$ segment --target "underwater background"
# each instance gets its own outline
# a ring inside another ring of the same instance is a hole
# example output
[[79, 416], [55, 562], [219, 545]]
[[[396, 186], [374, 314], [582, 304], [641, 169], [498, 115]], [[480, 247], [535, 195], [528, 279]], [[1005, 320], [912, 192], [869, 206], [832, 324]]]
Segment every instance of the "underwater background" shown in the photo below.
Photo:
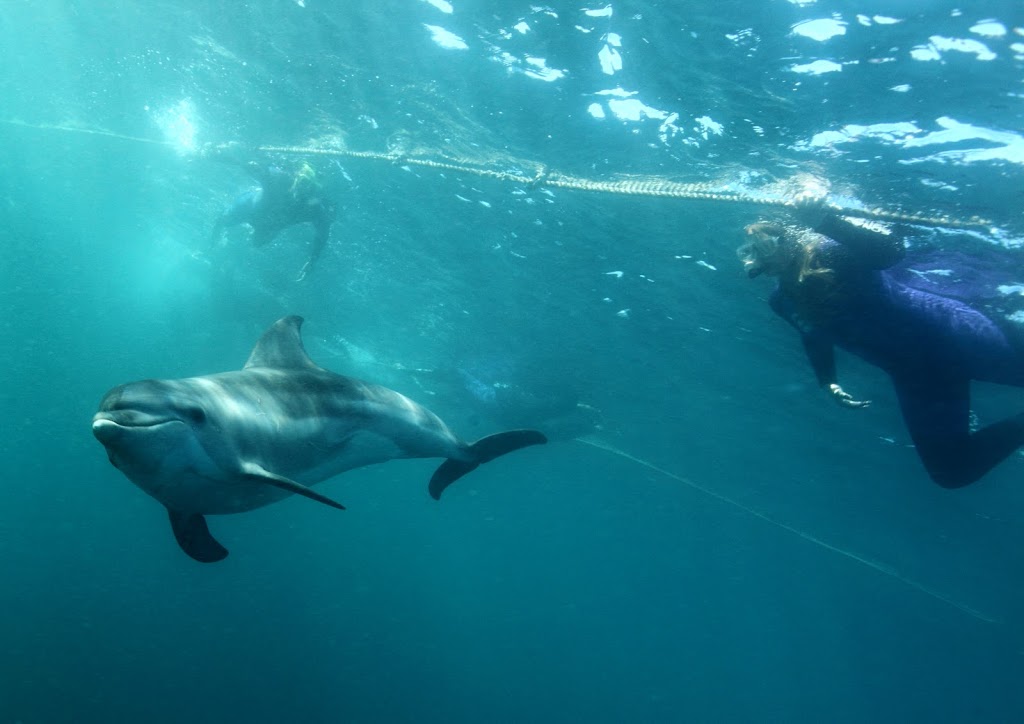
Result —
[[[531, 4], [512, 0], [263, 0], [259, 2], [7, 2], [0, 4], [0, 392], [4, 481], [0, 489], [0, 723], [15, 722], [935, 722], [1024, 721], [1024, 458], [1016, 454], [971, 488], [947, 491], [930, 482], [908, 441], [887, 377], [853, 357], [839, 356], [843, 387], [874, 402], [866, 411], [842, 411], [817, 389], [796, 335], [768, 309], [769, 282], [745, 279], [735, 255], [743, 229], [810, 184], [840, 205], [930, 217], [908, 229], [910, 244], [997, 259], [1009, 307], [1024, 287], [1024, 8], [1017, 2], [746, 0]], [[210, 518], [211, 530], [233, 553], [221, 564], [200, 566], [177, 549], [163, 509], [110, 465], [88, 426], [103, 392], [124, 381], [206, 374], [240, 368], [263, 329], [286, 314], [303, 315], [306, 348], [321, 366], [393, 387], [433, 409], [469, 440], [511, 425], [551, 426], [553, 440], [477, 470], [433, 502], [425, 486], [438, 461], [404, 460], [349, 472], [321, 486], [346, 512], [294, 498], [246, 514]], [[259, 250], [237, 228], [211, 246], [213, 220], [252, 180], [205, 151], [223, 143], [286, 168], [308, 162], [339, 209], [330, 247], [306, 281], [295, 281], [308, 252], [310, 229], [296, 226]], [[639, 176], [718, 189], [708, 200], [553, 187], [555, 173], [602, 185]], [[983, 423], [1024, 408], [1021, 391], [976, 384], [974, 410]], [[504, 389], [520, 390], [520, 408], [499, 410], [494, 403]]]

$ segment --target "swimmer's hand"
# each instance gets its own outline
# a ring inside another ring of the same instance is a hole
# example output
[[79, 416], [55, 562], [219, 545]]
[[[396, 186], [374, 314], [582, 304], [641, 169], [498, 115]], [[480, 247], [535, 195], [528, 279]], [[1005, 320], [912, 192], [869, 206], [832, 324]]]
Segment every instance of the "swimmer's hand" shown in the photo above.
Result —
[[807, 211], [815, 211], [820, 209], [824, 206], [827, 199], [826, 195], [816, 190], [804, 190], [794, 195], [792, 202], [795, 209]]
[[796, 195], [791, 201], [794, 219], [799, 223], [815, 230], [828, 217], [830, 212], [826, 206], [827, 196], [819, 192], [805, 191]]
[[841, 406], [856, 409], [865, 408], [871, 405], [869, 400], [860, 401], [853, 399], [851, 395], [846, 392], [836, 383], [833, 383], [828, 386], [828, 389], [835, 401]]

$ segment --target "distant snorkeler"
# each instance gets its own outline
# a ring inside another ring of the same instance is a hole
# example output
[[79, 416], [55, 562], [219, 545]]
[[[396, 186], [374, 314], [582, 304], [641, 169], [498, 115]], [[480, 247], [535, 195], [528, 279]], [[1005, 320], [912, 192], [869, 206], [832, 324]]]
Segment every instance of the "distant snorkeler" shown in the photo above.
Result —
[[866, 408], [870, 402], [856, 399], [838, 385], [833, 346], [840, 347], [887, 372], [892, 379], [907, 429], [927, 472], [936, 484], [953, 489], [974, 483], [1024, 444], [1024, 413], [971, 432], [970, 383], [974, 380], [1024, 388], [1024, 338], [1008, 323], [1003, 325], [961, 301], [898, 282], [891, 268], [904, 258], [904, 243], [889, 230], [829, 214], [812, 227], [761, 221], [746, 227], [747, 242], [736, 251], [750, 279], [764, 274], [778, 279], [770, 300], [771, 309], [797, 329], [818, 382], [839, 405], [850, 408]]
[[204, 156], [240, 165], [260, 184], [259, 188], [252, 188], [240, 193], [215, 222], [211, 235], [211, 246], [219, 242], [225, 228], [245, 223], [252, 228], [251, 241], [255, 247], [265, 246], [287, 227], [303, 223], [311, 223], [315, 231], [310, 256], [297, 277], [297, 282], [305, 279], [327, 245], [335, 212], [334, 206], [325, 195], [314, 169], [306, 162], [296, 172], [290, 173], [275, 165], [262, 164], [252, 161], [241, 162], [237, 160], [238, 147], [232, 144], [214, 147], [205, 152]]

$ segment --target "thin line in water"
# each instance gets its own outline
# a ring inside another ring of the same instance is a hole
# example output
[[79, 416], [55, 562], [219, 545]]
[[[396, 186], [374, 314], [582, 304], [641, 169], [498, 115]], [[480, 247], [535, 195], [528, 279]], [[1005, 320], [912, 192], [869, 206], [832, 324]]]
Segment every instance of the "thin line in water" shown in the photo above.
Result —
[[54, 131], [102, 136], [121, 140], [158, 145], [173, 145], [167, 141], [125, 135], [99, 129], [92, 129], [79, 127], [48, 124], [33, 124], [18, 120], [0, 120], [3, 124], [39, 130]]
[[891, 567], [868, 559], [824, 541], [815, 536], [774, 519], [769, 516], [710, 489], [628, 453], [600, 440], [590, 437], [578, 437], [575, 441], [626, 459], [694, 489], [705, 495], [741, 510], [755, 517], [827, 550], [857, 562], [887, 576], [895, 579], [978, 620], [992, 624], [1000, 623], [997, 619], [990, 616], [903, 575]]

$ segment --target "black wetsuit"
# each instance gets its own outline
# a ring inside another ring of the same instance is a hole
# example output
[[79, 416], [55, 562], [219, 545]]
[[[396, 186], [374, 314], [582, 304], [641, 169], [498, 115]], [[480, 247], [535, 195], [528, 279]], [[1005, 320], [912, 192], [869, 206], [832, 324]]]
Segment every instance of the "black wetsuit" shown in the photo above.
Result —
[[[1020, 338], [963, 302], [905, 286], [883, 270], [902, 260], [903, 244], [893, 237], [857, 231], [841, 235], [842, 242], [817, 234], [814, 267], [830, 269], [830, 273], [806, 275], [802, 283], [785, 276], [771, 297], [772, 309], [798, 329], [819, 383], [824, 386], [836, 382], [833, 346], [838, 346], [885, 370], [892, 379], [908, 431], [932, 480], [945, 487], [959, 487], [976, 481], [1024, 443], [1024, 413], [970, 433], [970, 381], [974, 380], [1024, 387], [1024, 348]], [[828, 233], [840, 237], [835, 226]]]
[[212, 234], [214, 240], [218, 239], [225, 228], [243, 223], [249, 224], [253, 228], [252, 241], [255, 246], [262, 246], [270, 242], [287, 226], [308, 222], [314, 226], [315, 231], [310, 258], [306, 266], [307, 270], [316, 262], [326, 245], [334, 215], [331, 205], [318, 195], [296, 191], [294, 176], [275, 166], [265, 166], [252, 162], [245, 165], [246, 170], [260, 183], [260, 188], [247, 190], [238, 196], [230, 207], [220, 216], [215, 225]]

